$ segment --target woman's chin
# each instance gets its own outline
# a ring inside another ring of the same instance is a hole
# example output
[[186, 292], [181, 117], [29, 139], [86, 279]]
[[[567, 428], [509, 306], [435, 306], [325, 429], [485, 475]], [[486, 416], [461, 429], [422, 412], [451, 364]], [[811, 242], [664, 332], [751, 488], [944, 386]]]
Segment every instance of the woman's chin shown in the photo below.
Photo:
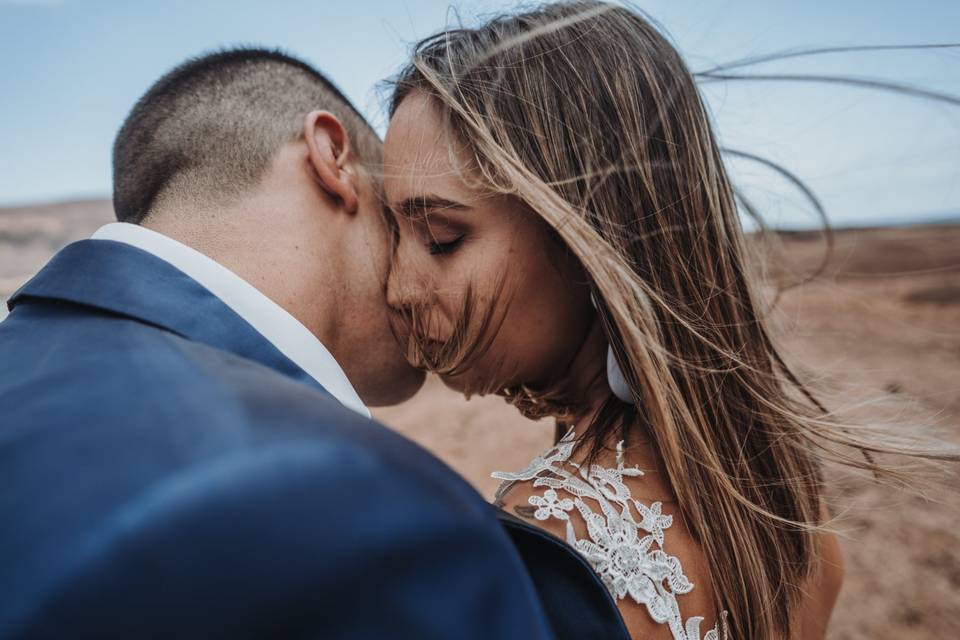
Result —
[[442, 382], [449, 388], [463, 395], [468, 399], [472, 396], [478, 394], [483, 395], [482, 391], [476, 381], [471, 379], [470, 375], [464, 374], [456, 375], [439, 375]]

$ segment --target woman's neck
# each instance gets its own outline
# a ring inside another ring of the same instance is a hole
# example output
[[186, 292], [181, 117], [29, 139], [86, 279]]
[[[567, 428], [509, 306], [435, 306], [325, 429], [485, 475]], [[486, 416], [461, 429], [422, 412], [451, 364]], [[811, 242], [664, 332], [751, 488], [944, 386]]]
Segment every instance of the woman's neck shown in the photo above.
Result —
[[[568, 368], [568, 376], [564, 391], [576, 410], [562, 420], [564, 434], [572, 427], [578, 436], [582, 436], [593, 423], [612, 393], [606, 376], [607, 341], [598, 317], [591, 327]], [[676, 499], [661, 459], [653, 442], [651, 434], [639, 423], [631, 424], [624, 433], [618, 429], [607, 433], [601, 446], [608, 451], [615, 451], [619, 441], [623, 438], [629, 466], [639, 465], [645, 474], [642, 490], [637, 494], [650, 501], [670, 502]], [[614, 460], [608, 459], [604, 462], [609, 465], [615, 464]], [[580, 455], [585, 455], [590, 450], [588, 445]]]
[[577, 428], [578, 433], [594, 419], [611, 393], [606, 374], [606, 361], [607, 341], [598, 315], [592, 323], [569, 365], [566, 369], [568, 377], [564, 383], [564, 394], [575, 409], [573, 414], [565, 420]]

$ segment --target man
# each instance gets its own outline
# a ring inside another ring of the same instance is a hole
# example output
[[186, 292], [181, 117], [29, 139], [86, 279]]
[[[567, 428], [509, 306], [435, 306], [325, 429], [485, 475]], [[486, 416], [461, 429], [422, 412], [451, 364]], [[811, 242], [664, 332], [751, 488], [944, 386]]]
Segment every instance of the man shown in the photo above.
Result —
[[423, 375], [407, 367], [390, 332], [381, 291], [388, 250], [371, 168], [378, 162], [379, 140], [343, 97], [310, 67], [274, 52], [246, 50], [220, 53], [188, 62], [158, 81], [136, 105], [117, 137], [114, 152], [116, 225], [107, 225], [91, 239], [67, 247], [9, 301], [10, 315], [0, 327], [0, 401], [4, 407], [0, 440], [0, 637], [130, 638], [429, 637], [549, 637], [546, 622], [518, 557], [492, 514], [465, 483], [422, 450], [370, 421], [365, 405], [402, 401], [418, 389]]
[[[406, 364], [390, 331], [383, 290], [389, 244], [375, 178], [381, 141], [345, 98], [312, 67], [277, 52], [241, 48], [190, 60], [157, 81], [132, 109], [114, 145], [114, 208], [119, 221], [64, 249], [9, 300], [10, 315], [0, 326], [0, 588], [0, 638], [552, 638], [559, 615], [550, 591], [565, 583], [525, 569], [519, 551], [560, 571], [577, 562], [552, 542], [540, 545], [537, 533], [511, 523], [508, 537], [491, 508], [460, 478], [423, 450], [370, 420], [366, 406], [400, 402], [416, 392], [424, 378]], [[611, 604], [602, 598], [590, 606], [606, 611]]]

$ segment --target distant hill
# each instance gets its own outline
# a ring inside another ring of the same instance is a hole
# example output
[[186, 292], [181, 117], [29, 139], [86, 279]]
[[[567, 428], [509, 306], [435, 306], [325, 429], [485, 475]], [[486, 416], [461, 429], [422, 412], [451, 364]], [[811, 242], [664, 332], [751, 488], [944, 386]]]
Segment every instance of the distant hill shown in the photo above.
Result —
[[[4, 300], [43, 266], [55, 252], [71, 242], [89, 236], [102, 225], [114, 219], [111, 201], [105, 199], [55, 203], [5, 208], [0, 208], [0, 299]], [[0, 318], [6, 317], [6, 306], [0, 307]]]
[[[94, 199], [0, 208], [0, 300], [4, 300], [43, 266], [54, 253], [71, 242], [88, 237], [101, 225], [114, 220], [111, 201], [104, 199]], [[836, 228], [838, 258], [833, 261], [832, 271], [876, 273], [879, 268], [885, 272], [940, 267], [956, 259], [958, 253], [952, 240], [956, 234], [922, 234], [922, 239], [911, 228], [921, 229], [930, 224], [940, 225], [960, 223], [960, 215], [940, 213], [919, 217], [920, 222], [913, 225], [899, 223], [885, 227]], [[770, 273], [780, 274], [814, 267], [823, 255], [823, 238], [820, 230], [779, 230], [776, 235], [789, 245], [789, 260], [778, 258], [772, 261]], [[893, 227], [903, 230], [906, 235], [892, 236], [887, 233], [879, 244], [862, 242], [865, 234], [871, 236]], [[0, 311], [0, 319], [6, 315], [5, 305]]]

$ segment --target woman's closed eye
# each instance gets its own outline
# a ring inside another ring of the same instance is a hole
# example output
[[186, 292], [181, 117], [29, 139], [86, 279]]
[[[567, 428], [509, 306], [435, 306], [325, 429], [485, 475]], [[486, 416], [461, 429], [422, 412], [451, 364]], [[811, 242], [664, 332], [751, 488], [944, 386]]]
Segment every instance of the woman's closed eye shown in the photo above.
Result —
[[411, 229], [420, 238], [430, 255], [435, 256], [444, 256], [453, 253], [463, 242], [467, 234], [462, 220], [457, 220], [457, 214], [470, 210], [469, 206], [462, 203], [432, 195], [416, 195], [404, 199], [390, 209], [395, 220], [405, 220], [410, 223]]
[[442, 242], [436, 239], [432, 240], [428, 245], [428, 250], [431, 255], [443, 255], [452, 253], [460, 245], [464, 238], [464, 234], [462, 234], [457, 237], [449, 241]]
[[435, 256], [443, 256], [451, 254], [461, 245], [467, 235], [467, 231], [462, 224], [456, 222], [441, 214], [426, 214], [421, 219], [414, 221], [414, 225], [418, 230], [420, 236], [430, 255]]

